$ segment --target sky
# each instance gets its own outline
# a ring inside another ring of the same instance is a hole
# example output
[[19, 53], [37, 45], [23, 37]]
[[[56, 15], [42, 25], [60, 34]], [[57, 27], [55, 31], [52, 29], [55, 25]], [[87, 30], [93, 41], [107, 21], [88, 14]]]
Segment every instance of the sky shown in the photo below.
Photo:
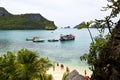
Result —
[[79, 24], [84, 21], [86, 22], [92, 20], [97, 19], [101, 19], [110, 14], [108, 10], [108, 12], [102, 11], [101, 10], [103, 6], [104, 8], [107, 4], [108, 3], [107, 0], [0, 0], [0, 7], [4, 7], [7, 11], [13, 14], [17, 14], [34, 13], [38, 13], [42, 15], [44, 17], [49, 20], [54, 21], [55, 25], [58, 27], [64, 27], [69, 26], [73, 27]]

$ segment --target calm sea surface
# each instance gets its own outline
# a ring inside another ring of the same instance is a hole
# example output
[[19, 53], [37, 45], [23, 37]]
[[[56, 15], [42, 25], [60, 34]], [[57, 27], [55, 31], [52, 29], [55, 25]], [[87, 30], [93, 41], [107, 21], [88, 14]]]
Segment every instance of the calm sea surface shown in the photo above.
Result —
[[[76, 29], [58, 29], [56, 30], [0, 30], [0, 54], [2, 54], [8, 51], [16, 51], [25, 48], [29, 49], [33, 51], [36, 51], [40, 56], [47, 57], [51, 60], [54, 61], [65, 64], [67, 66], [72, 67], [70, 68], [81, 69], [85, 69], [87, 68], [87, 64], [85, 62], [81, 62], [80, 60], [80, 56], [89, 51], [89, 47], [91, 40], [88, 32], [87, 29], [78, 30]], [[55, 42], [49, 42], [46, 40], [51, 39], [59, 39], [60, 35], [61, 34], [72, 34], [76, 36], [75, 40], [73, 41], [69, 41], [59, 42], [61, 41]], [[45, 39], [45, 42], [37, 42], [37, 43], [30, 41], [26, 41], [26, 38], [34, 38], [32, 37], [37, 36], [41, 38], [41, 39]], [[92, 34], [94, 37], [98, 35], [98, 31], [95, 29], [91, 29]]]

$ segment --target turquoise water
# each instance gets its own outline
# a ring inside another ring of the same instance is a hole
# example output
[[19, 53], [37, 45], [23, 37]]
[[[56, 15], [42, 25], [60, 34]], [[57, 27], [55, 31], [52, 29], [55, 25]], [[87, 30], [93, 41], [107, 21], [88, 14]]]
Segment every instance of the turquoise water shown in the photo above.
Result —
[[[67, 66], [72, 67], [70, 68], [80, 69], [84, 69], [88, 68], [87, 64], [85, 62], [81, 62], [80, 60], [80, 56], [89, 51], [89, 45], [91, 41], [89, 34], [87, 30], [87, 29], [78, 30], [76, 29], [58, 29], [56, 30], [4, 30], [0, 30], [0, 54], [2, 54], [8, 51], [15, 51], [19, 50], [23, 48], [26, 48], [37, 52], [40, 56], [47, 57], [51, 60], [54, 61], [65, 64]], [[59, 39], [60, 34], [72, 34], [76, 37], [74, 41], [56, 42], [49, 42], [46, 40], [51, 39]], [[33, 43], [35, 42], [30, 41], [26, 41], [26, 38], [31, 38], [35, 36], [38, 36], [43, 39], [45, 39], [45, 42]], [[94, 37], [97, 35], [98, 35], [98, 31], [95, 29], [91, 29], [91, 31]]]

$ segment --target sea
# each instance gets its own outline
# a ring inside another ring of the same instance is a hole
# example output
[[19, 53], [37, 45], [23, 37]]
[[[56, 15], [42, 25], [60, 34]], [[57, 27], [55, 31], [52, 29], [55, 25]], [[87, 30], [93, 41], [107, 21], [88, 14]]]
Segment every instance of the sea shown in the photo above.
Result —
[[[88, 65], [85, 61], [81, 61], [80, 58], [82, 55], [89, 52], [89, 48], [91, 41], [91, 39], [89, 33], [87, 29], [79, 29], [81, 30], [75, 29], [64, 29], [58, 28], [60, 29], [52, 30], [0, 30], [0, 55], [2, 55], [6, 53], [8, 51], [17, 52], [17, 51], [25, 48], [31, 50], [35, 52], [41, 57], [46, 57], [50, 59], [51, 61], [56, 62], [60, 64], [64, 64], [64, 65], [69, 67], [72, 70], [76, 69], [79, 73], [83, 74], [85, 69], [87, 71], [90, 76], [92, 72], [89, 70], [89, 66]], [[48, 43], [48, 39], [59, 39], [61, 34], [64, 35], [73, 34], [75, 36], [75, 40], [67, 41], [49, 42]], [[26, 41], [27, 38], [31, 39], [36, 36], [41, 38], [39, 39], [43, 39], [46, 41], [44, 42], [38, 42]], [[94, 39], [99, 33], [96, 29], [92, 28], [94, 29], [90, 29], [92, 35]], [[107, 34], [107, 31], [106, 32]]]

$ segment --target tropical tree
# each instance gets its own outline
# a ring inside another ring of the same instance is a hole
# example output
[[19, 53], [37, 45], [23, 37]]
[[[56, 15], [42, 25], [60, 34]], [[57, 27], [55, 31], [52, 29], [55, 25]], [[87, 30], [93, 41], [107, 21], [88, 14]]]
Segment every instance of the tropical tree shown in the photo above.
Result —
[[7, 52], [7, 54], [5, 54], [1, 57], [0, 58], [0, 79], [5, 80], [13, 80], [14, 77], [15, 79], [16, 68], [18, 64], [17, 63], [16, 58], [15, 60], [16, 56], [15, 57], [14, 53], [11, 52]]
[[17, 52], [18, 53], [9, 52], [0, 57], [0, 79], [5, 80], [51, 80], [53, 79], [52, 75], [46, 74], [46, 72], [49, 68], [51, 65], [52, 67], [52, 65], [48, 58], [44, 58], [40, 57], [35, 53], [37, 52], [33, 52], [27, 49], [23, 49]]
[[116, 21], [118, 22], [113, 22], [112, 19], [118, 16], [120, 11], [120, 0], [109, 0], [108, 2], [112, 3], [110, 4], [108, 4], [107, 7], [104, 7], [104, 10], [108, 10], [111, 9], [111, 14], [103, 19], [101, 20], [96, 20], [94, 21], [96, 24], [98, 30], [98, 27], [102, 29], [100, 30], [104, 30], [105, 27], [107, 27], [109, 31], [109, 38], [108, 36], [106, 37], [101, 36], [101, 35], [94, 39], [94, 44], [93, 42], [91, 43], [89, 53], [82, 56], [81, 58], [82, 60], [86, 60], [91, 67], [91, 69], [93, 72], [91, 79], [92, 80], [120, 80], [120, 71], [119, 67], [120, 63], [120, 41], [119, 43], [120, 39], [120, 20]]

